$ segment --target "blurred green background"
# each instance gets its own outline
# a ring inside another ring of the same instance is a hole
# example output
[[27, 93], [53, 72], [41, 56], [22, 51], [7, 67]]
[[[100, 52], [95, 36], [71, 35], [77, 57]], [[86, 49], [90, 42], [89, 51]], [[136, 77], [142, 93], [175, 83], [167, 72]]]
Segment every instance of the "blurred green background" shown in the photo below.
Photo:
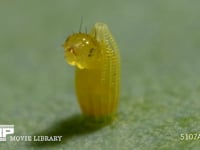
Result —
[[[129, 0], [123, 1], [107, 0], [95, 1], [89, 0], [84, 1], [78, 0], [41, 1], [37, 0], [31, 1], [21, 0], [15, 1], [1, 0], [0, 5], [0, 124], [15, 124], [15, 135], [63, 135], [62, 143], [41, 144], [28, 144], [31, 142], [0, 142], [0, 149], [16, 150], [36, 149], [107, 150], [149, 150], [190, 149], [194, 150], [199, 149], [200, 140], [181, 140], [181, 134], [190, 133], [200, 134], [200, 58], [200, 8], [200, 1], [196, 0], [189, 1], [185, 0]], [[90, 29], [95, 22], [103, 22], [108, 24], [120, 48], [122, 69], [122, 79], [121, 94], [119, 110], [119, 116], [113, 124], [100, 129], [91, 130], [84, 128], [75, 115], [81, 114], [76, 98], [74, 87], [74, 69], [65, 63], [62, 45], [67, 36], [78, 30], [83, 17], [83, 29]]]

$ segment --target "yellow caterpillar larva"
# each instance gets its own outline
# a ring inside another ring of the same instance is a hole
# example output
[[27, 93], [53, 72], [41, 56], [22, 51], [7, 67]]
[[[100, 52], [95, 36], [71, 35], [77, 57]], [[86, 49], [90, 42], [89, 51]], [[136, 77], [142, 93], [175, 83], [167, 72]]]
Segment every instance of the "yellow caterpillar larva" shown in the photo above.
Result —
[[77, 33], [69, 36], [66, 40], [64, 44], [65, 54], [65, 58], [67, 62], [71, 65], [76, 66], [76, 92], [79, 103], [83, 113], [87, 116], [98, 118], [112, 116], [116, 113], [118, 105], [119, 98], [120, 78], [120, 57], [117, 45], [106, 24], [102, 23], [96, 23], [93, 28], [89, 34], [85, 33]]

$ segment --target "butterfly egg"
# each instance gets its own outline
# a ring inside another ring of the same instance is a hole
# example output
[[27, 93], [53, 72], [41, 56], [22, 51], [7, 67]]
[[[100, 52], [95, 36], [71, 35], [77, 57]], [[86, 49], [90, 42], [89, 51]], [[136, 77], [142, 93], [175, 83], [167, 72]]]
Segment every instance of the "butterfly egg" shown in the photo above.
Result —
[[65, 51], [64, 53], [66, 61], [71, 65], [76, 67], [75, 75], [76, 93], [79, 104], [84, 115], [98, 119], [99, 118], [112, 118], [116, 114], [118, 106], [119, 101], [120, 75], [120, 56], [117, 45], [106, 24], [102, 23], [96, 23], [92, 29], [90, 33], [78, 33], [70, 35], [65, 41], [64, 46]]

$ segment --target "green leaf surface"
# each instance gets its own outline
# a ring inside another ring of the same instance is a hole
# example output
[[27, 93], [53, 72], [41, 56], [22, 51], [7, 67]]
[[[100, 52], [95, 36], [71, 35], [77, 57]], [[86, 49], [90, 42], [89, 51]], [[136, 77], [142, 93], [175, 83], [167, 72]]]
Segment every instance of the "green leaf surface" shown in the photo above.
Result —
[[[187, 139], [187, 135], [193, 136], [200, 133], [200, 41], [200, 8], [200, 1], [176, 0], [155, 0], [147, 1], [141, 0], [123, 1], [107, 0], [95, 1], [80, 1], [76, 0], [66, 1], [62, 0], [58, 1], [28, 1], [24, 0], [14, 1], [1, 0], [0, 9], [0, 119], [0, 125], [7, 124], [15, 124], [15, 131], [14, 136], [55, 135], [63, 136], [61, 142], [14, 142], [7, 140], [7, 142], [0, 142], [0, 150], [7, 150], [60, 149], [73, 150], [186, 150], [198, 150], [200, 145], [200, 139]], [[95, 22], [104, 22], [109, 26], [118, 44], [121, 55], [121, 95], [118, 116], [113, 123], [106, 126], [92, 125], [80, 116], [81, 112], [76, 99], [74, 84], [74, 68], [65, 63], [62, 45], [68, 35], [78, 31], [83, 17], [82, 31], [89, 30]]]

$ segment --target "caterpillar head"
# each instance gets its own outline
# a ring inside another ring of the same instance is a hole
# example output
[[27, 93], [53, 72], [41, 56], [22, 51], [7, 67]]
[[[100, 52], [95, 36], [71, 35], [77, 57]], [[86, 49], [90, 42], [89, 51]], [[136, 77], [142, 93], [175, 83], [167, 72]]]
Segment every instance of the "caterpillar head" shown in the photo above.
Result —
[[84, 33], [77, 33], [68, 37], [63, 46], [64, 46], [65, 52], [65, 58], [67, 62], [71, 65], [76, 66], [80, 69], [88, 69], [92, 68], [99, 63], [100, 51], [99, 45], [96, 39], [92, 37], [88, 34]]

